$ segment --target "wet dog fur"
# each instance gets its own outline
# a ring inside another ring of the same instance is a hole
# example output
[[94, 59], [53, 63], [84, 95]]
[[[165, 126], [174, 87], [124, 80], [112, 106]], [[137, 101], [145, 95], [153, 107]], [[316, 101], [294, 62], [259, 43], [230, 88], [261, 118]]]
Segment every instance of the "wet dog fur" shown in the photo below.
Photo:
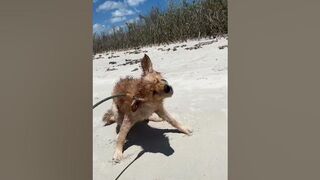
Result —
[[145, 54], [141, 61], [141, 65], [143, 72], [140, 78], [134, 78], [130, 77], [122, 78], [115, 85], [112, 95], [125, 94], [128, 96], [119, 97], [113, 99], [112, 107], [105, 113], [103, 120], [107, 126], [115, 122], [120, 126], [113, 159], [116, 162], [120, 162], [123, 157], [123, 147], [126, 137], [132, 126], [136, 123], [147, 119], [153, 121], [166, 121], [176, 128], [180, 131], [191, 136], [192, 130], [184, 126], [170, 115], [164, 107], [163, 100], [173, 95], [173, 90], [166, 80], [162, 77], [161, 73], [154, 70], [150, 58]]

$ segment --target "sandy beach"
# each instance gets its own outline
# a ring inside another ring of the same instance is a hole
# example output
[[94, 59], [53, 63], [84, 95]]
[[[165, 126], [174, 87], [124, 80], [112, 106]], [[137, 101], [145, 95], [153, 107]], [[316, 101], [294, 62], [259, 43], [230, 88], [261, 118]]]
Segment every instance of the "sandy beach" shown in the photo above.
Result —
[[116, 140], [116, 123], [109, 126], [103, 126], [102, 116], [111, 105], [111, 101], [107, 101], [93, 110], [93, 176], [94, 180], [118, 179], [139, 180], [145, 179], [150, 180], [214, 180], [227, 180], [227, 174], [227, 100], [228, 56], [228, 40], [224, 36], [216, 39], [204, 39], [158, 46], [144, 47], [138, 50], [117, 51], [100, 54], [96, 54], [93, 61], [93, 99], [94, 103], [110, 95], [114, 84], [122, 77], [128, 75], [139, 77], [141, 73], [139, 61], [145, 53], [151, 58], [154, 68], [163, 73], [163, 75], [174, 88], [174, 95], [165, 101], [165, 105], [170, 113], [179, 121], [193, 129], [193, 136], [187, 136], [177, 131], [166, 122], [149, 122], [137, 124], [128, 135], [128, 140], [125, 146], [124, 159], [118, 164], [111, 163]]

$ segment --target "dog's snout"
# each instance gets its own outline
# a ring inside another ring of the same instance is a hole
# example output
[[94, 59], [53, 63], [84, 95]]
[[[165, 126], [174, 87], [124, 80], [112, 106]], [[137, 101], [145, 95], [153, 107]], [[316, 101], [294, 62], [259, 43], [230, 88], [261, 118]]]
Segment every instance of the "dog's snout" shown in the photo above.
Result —
[[167, 93], [172, 92], [173, 89], [172, 88], [170, 85], [165, 85], [164, 88], [164, 92]]

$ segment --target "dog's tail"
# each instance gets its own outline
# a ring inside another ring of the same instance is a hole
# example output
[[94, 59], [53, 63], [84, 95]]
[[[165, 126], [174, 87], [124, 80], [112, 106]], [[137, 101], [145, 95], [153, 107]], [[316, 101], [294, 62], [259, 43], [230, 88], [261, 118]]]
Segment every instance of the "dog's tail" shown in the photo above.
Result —
[[123, 96], [127, 96], [127, 94], [118, 94], [116, 95], [110, 96], [106, 98], [105, 98], [98, 102], [93, 105], [93, 109], [102, 103], [106, 101], [114, 98]]

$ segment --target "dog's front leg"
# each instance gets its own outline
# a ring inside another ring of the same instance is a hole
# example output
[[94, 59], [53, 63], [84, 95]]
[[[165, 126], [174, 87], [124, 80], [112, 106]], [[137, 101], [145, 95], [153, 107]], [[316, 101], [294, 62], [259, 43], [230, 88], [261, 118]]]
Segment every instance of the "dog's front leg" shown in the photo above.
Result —
[[159, 116], [160, 117], [169, 123], [174, 127], [178, 129], [180, 131], [188, 135], [191, 135], [192, 131], [192, 130], [188, 128], [183, 126], [180, 122], [174, 119], [164, 108], [165, 107], [162, 107], [157, 111], [156, 112]]
[[115, 154], [114, 152], [113, 160], [116, 162], [120, 162], [120, 161], [123, 157], [123, 146], [125, 142], [126, 137], [131, 128], [134, 124], [127, 116], [128, 115], [125, 115], [122, 123], [120, 129], [118, 136], [117, 142], [116, 145]]
[[154, 113], [148, 118], [149, 121], [158, 122], [162, 122], [163, 120], [163, 119], [159, 117], [159, 116]]

